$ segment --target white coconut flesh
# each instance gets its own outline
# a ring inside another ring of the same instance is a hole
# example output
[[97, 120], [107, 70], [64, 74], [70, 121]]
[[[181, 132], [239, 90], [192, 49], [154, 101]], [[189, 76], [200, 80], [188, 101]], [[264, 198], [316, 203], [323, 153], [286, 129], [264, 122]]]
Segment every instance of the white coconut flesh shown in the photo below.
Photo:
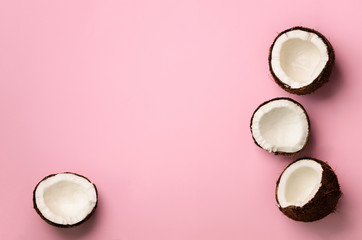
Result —
[[39, 183], [35, 192], [35, 201], [38, 209], [45, 218], [54, 223], [62, 225], [72, 225], [82, 221], [90, 214], [96, 205], [97, 201], [97, 194], [94, 185], [86, 179], [77, 175], [69, 173], [61, 173], [46, 179]]
[[294, 153], [300, 151], [305, 145], [308, 139], [309, 131], [309, 125], [307, 117], [304, 110], [299, 105], [292, 101], [285, 99], [276, 99], [278, 100], [273, 100], [261, 106], [254, 114], [252, 121], [252, 133], [255, 140], [262, 148], [270, 152], [275, 152]]
[[276, 40], [273, 47], [271, 57], [271, 65], [274, 73], [280, 81], [294, 89], [300, 88], [309, 85], [318, 77], [325, 67], [329, 59], [328, 48], [322, 39], [316, 33], [300, 30], [292, 30], [280, 35]]
[[295, 206], [302, 207], [312, 199], [318, 191], [321, 186], [323, 169], [321, 165], [315, 161], [308, 159], [303, 159], [292, 164], [284, 171], [280, 179], [277, 192], [277, 196], [280, 207], [284, 208], [290, 206]]

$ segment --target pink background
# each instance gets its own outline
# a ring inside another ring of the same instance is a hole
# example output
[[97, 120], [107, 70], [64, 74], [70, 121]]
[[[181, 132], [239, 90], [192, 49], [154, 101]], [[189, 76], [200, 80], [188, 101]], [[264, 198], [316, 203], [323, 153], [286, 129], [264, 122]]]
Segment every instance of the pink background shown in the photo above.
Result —
[[[27, 1], [9, 0], [0, 2], [0, 160], [1, 165], [0, 182], [1, 195], [0, 240], [27, 239], [148, 240], [319, 239], [362, 239], [361, 115], [362, 87], [362, 66], [361, 1], [284, 1], [180, 0], [62, 1]], [[253, 143], [249, 129], [249, 123], [252, 112], [261, 102], [277, 96], [290, 96], [303, 104], [310, 116], [312, 128], [311, 142], [300, 156], [309, 155], [329, 162], [338, 175], [343, 193], [337, 212], [318, 222], [310, 223], [295, 222], [282, 215], [276, 206], [274, 194], [276, 180], [283, 169], [295, 158], [279, 157], [263, 151]], [[312, 95], [299, 97], [286, 93], [271, 80], [267, 63], [268, 49], [277, 33], [296, 24], [318, 29], [332, 42], [336, 53], [336, 65], [329, 83]], [[32, 191], [37, 182], [46, 175], [64, 171], [73, 171], [85, 175], [98, 185], [99, 193], [99, 208], [91, 220], [85, 224], [73, 229], [58, 229], [43, 222], [32, 208]]]

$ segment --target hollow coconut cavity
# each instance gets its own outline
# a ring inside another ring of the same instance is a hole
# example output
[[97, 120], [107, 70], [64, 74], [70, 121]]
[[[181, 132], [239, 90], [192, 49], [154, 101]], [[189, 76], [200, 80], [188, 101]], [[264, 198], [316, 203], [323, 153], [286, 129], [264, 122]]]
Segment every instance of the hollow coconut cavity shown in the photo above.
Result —
[[46, 177], [39, 182], [35, 188], [33, 194], [33, 200], [34, 208], [39, 215], [43, 219], [48, 223], [60, 227], [71, 227], [76, 226], [88, 220], [95, 210], [98, 202], [98, 195], [96, 186], [85, 177], [74, 173], [65, 173], [53, 174]]
[[310, 129], [310, 124], [308, 116], [305, 110], [301, 104], [289, 98], [275, 98], [261, 104], [255, 111], [252, 117], [250, 126], [253, 139], [258, 146], [266, 150], [275, 154], [288, 155], [293, 155], [303, 150], [308, 142]]
[[284, 31], [277, 36], [270, 48], [269, 55], [269, 68], [273, 78], [278, 85], [288, 92], [300, 95], [308, 94], [313, 92], [327, 82], [331, 73], [335, 59], [334, 51], [329, 41], [319, 32], [309, 28], [301, 27], [295, 27]]
[[295, 161], [288, 166], [282, 173], [277, 181], [276, 192], [276, 198], [280, 211], [290, 218], [298, 221], [309, 222], [318, 220], [323, 218], [334, 211], [341, 194], [337, 178], [334, 172], [328, 164], [319, 160], [311, 158], [303, 158]]

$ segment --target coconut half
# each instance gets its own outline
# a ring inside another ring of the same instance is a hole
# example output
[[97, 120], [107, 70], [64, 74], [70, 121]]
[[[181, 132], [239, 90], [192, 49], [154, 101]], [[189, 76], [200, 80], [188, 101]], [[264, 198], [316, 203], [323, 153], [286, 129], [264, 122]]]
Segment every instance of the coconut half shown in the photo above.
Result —
[[301, 104], [290, 98], [275, 98], [261, 104], [254, 112], [251, 119], [250, 128], [255, 143], [260, 147], [270, 152], [283, 155], [293, 155], [303, 150], [308, 142], [310, 129], [310, 125], [309, 118], [306, 111]]
[[94, 212], [97, 206], [98, 200], [98, 195], [96, 186], [91, 181], [85, 177], [74, 173], [67, 172], [63, 173], [53, 174], [46, 177], [38, 183], [33, 192], [33, 200], [34, 208], [41, 218], [50, 224], [59, 227], [71, 227], [76, 226], [86, 221]]
[[282, 32], [277, 36], [270, 48], [269, 55], [269, 68], [272, 76], [276, 83], [285, 90], [291, 93], [302, 95], [311, 93], [328, 81], [335, 61], [335, 55], [331, 44], [322, 34], [315, 30], [303, 27], [293, 27]]
[[334, 211], [341, 195], [341, 193], [337, 178], [334, 172], [328, 164], [319, 160], [311, 158], [303, 158], [295, 161], [288, 166], [287, 166], [278, 179], [276, 189], [276, 198], [280, 211], [290, 218], [298, 221], [309, 222], [318, 220], [323, 218]]

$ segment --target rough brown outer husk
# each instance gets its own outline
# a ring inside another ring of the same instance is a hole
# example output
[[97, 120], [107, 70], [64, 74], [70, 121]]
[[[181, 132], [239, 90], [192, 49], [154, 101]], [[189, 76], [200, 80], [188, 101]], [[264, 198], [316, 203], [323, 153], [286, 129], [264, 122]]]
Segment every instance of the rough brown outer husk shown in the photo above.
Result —
[[[292, 219], [297, 221], [308, 222], [319, 220], [325, 217], [331, 213], [335, 211], [338, 201], [342, 193], [341, 194], [339, 183], [336, 175], [330, 166], [326, 163], [320, 160], [312, 158], [306, 157], [297, 160], [288, 165], [282, 173], [279, 178], [276, 185], [276, 200], [278, 204], [280, 211], [287, 216]], [[289, 206], [284, 208], [280, 207], [277, 194], [280, 179], [285, 170], [291, 165], [296, 162], [303, 159], [307, 159], [316, 161], [317, 163], [321, 164], [323, 170], [322, 177], [322, 184], [320, 188], [314, 197], [306, 204], [302, 207], [293, 206]]]
[[298, 102], [290, 98], [284, 97], [277, 97], [264, 102], [258, 106], [254, 112], [253, 112], [250, 123], [250, 129], [252, 136], [253, 139], [256, 145], [265, 150], [262, 146], [260, 146], [254, 137], [252, 129], [252, 124], [255, 113], [259, 110], [259, 108], [270, 102], [277, 100], [288, 100], [296, 104], [300, 107], [301, 107], [305, 114], [308, 122], [308, 133], [307, 138], [303, 147], [299, 150], [295, 152], [290, 153], [281, 151], [273, 152], [275, 155], [294, 156], [298, 154], [305, 149], [306, 146], [309, 140], [310, 134], [310, 122], [309, 117], [304, 107]]
[[37, 188], [41, 182], [49, 178], [62, 173], [52, 174], [51, 174], [43, 178], [36, 186], [33, 191], [33, 206], [39, 216], [45, 221], [49, 224], [57, 227], [64, 228], [69, 228], [77, 226], [85, 222], [92, 216], [96, 209], [98, 204], [98, 191], [96, 185], [93, 183], [86, 177], [82, 175], [76, 173], [70, 172], [61, 172], [63, 173], [76, 175], [85, 179], [91, 183], [94, 187], [96, 192], [96, 203], [94, 207], [90, 213], [81, 221], [74, 224], [65, 224], [67, 225], [55, 223], [51, 221], [44, 217], [38, 208], [36, 202], [35, 193]]
[[[269, 55], [268, 59], [270, 72], [275, 82], [282, 88], [287, 92], [299, 95], [303, 95], [312, 93], [323, 85], [328, 81], [332, 71], [334, 65], [335, 59], [335, 55], [334, 50], [328, 39], [319, 32], [313, 29], [308, 28], [299, 26], [297, 26], [286, 30], [280, 33], [275, 39], [269, 50]], [[287, 84], [283, 82], [277, 77], [272, 68], [271, 62], [272, 54], [272, 50], [277, 39], [283, 34], [293, 30], [300, 30], [313, 33], [319, 36], [325, 44], [326, 44], [329, 58], [324, 69], [322, 71], [317, 78], [312, 81], [309, 85], [299, 88], [292, 88]]]

